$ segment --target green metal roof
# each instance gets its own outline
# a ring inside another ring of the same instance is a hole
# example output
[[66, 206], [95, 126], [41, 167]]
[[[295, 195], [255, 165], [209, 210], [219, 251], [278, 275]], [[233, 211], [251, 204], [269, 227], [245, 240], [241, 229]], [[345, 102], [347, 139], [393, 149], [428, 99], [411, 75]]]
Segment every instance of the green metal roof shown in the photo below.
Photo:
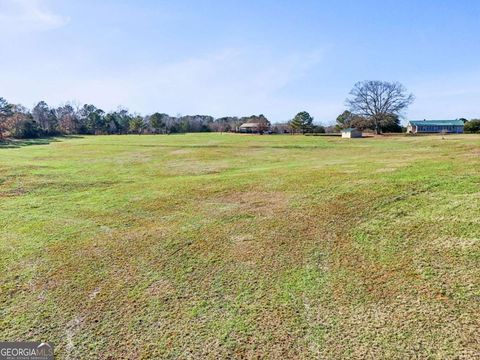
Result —
[[464, 122], [461, 120], [410, 120], [409, 123], [413, 125], [420, 126], [424, 125], [431, 126], [464, 126]]

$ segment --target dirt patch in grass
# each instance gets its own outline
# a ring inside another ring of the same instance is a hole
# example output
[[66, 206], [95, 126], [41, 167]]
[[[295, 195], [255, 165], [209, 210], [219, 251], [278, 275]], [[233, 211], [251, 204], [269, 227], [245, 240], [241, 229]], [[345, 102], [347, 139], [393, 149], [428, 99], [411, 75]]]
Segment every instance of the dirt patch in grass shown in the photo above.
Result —
[[159, 279], [151, 284], [147, 289], [147, 294], [150, 295], [160, 298], [163, 298], [168, 297], [175, 293], [175, 289], [171, 281], [170, 281], [166, 279]]
[[230, 165], [224, 162], [220, 161], [206, 161], [191, 159], [179, 159], [167, 161], [163, 167], [167, 176], [193, 176], [213, 174], [218, 174], [225, 170], [229, 168]]
[[256, 191], [248, 189], [244, 191], [239, 191], [216, 198], [212, 204], [216, 206], [217, 204], [226, 208], [235, 208], [236, 213], [252, 214], [258, 216], [265, 216], [265, 217], [277, 215], [284, 212], [288, 209], [289, 197], [286, 193], [278, 192]]
[[255, 239], [252, 234], [245, 234], [241, 235], [235, 235], [231, 237], [232, 245], [231, 250], [233, 257], [249, 264], [253, 264], [253, 261], [250, 261], [254, 258], [255, 254], [256, 247], [254, 243]]
[[192, 152], [192, 150], [190, 149], [176, 149], [178, 150], [174, 150], [169, 153], [172, 155], [182, 155], [191, 154]]
[[6, 191], [0, 191], [0, 197], [12, 197], [21, 196], [27, 193], [27, 190], [20, 188], [16, 188], [18, 189], [14, 189]]
[[207, 199], [208, 209], [207, 214], [214, 215], [222, 220], [226, 254], [230, 254], [233, 261], [238, 261], [261, 267], [283, 267], [282, 262], [289, 263], [298, 260], [298, 256], [303, 256], [303, 249], [302, 244], [309, 239], [306, 237], [300, 241], [291, 237], [298, 225], [292, 225], [291, 222], [298, 210], [292, 209], [290, 205], [290, 195], [281, 192], [243, 191], [214, 197], [211, 202]]

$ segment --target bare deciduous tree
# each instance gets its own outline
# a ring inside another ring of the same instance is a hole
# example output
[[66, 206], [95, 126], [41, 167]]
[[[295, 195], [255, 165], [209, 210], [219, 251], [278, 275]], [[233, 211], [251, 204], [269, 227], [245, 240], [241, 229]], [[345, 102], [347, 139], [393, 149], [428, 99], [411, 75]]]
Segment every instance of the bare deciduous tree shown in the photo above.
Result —
[[372, 126], [378, 135], [380, 132], [382, 121], [389, 120], [393, 116], [399, 116], [414, 100], [413, 94], [408, 94], [406, 88], [401, 84], [397, 82], [371, 81], [363, 81], [356, 84], [350, 93], [351, 97], [346, 100], [351, 112], [367, 118], [372, 122]]

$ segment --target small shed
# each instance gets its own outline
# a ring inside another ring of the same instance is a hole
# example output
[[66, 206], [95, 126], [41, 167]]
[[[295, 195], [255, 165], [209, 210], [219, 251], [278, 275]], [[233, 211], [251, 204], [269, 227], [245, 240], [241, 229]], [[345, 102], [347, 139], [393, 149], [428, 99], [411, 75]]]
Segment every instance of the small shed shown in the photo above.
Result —
[[362, 136], [362, 132], [359, 130], [355, 128], [349, 128], [341, 130], [342, 138], [361, 138]]

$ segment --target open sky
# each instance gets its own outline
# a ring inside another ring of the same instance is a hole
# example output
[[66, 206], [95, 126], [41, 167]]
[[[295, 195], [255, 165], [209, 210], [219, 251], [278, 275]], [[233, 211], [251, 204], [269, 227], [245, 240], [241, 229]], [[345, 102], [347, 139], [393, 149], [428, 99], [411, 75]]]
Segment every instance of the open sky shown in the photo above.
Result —
[[344, 110], [345, 99], [355, 82], [362, 80], [396, 80], [404, 84], [417, 98], [405, 115], [409, 118], [443, 119], [480, 116], [480, 0], [317, 0], [307, 1], [259, 0], [181, 0], [169, 1], [147, 0], [0, 0], [0, 31], [3, 37], [0, 52], [0, 95], [10, 101], [31, 107], [41, 99], [53, 106], [66, 102], [93, 103], [107, 111], [121, 105], [143, 114], [159, 111], [171, 114], [209, 114], [214, 116], [264, 114], [273, 122], [286, 121], [302, 110], [309, 111], [318, 122], [329, 123]]

